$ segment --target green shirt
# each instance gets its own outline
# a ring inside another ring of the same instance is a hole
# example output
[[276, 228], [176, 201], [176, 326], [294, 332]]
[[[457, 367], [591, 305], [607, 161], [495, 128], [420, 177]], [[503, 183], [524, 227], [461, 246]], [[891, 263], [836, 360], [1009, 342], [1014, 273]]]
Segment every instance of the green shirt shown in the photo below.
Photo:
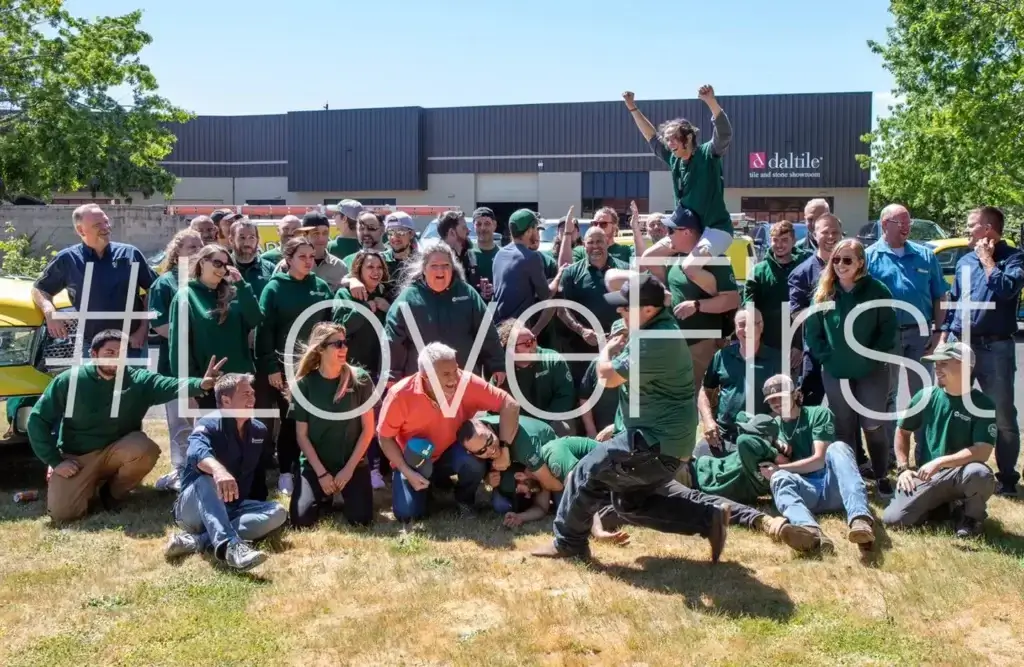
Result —
[[[618, 390], [605, 388], [597, 402], [590, 411], [597, 433], [615, 422], [616, 414], [619, 402]], [[595, 358], [588, 366], [583, 376], [579, 392], [579, 404], [581, 405], [591, 397], [598, 390], [597, 361]]]
[[280, 246], [276, 246], [260, 254], [263, 261], [269, 263], [272, 267], [276, 267], [279, 262], [283, 259], [283, 254]]
[[[291, 403], [291, 416], [298, 423], [307, 423], [309, 441], [325, 469], [333, 475], [338, 473], [349, 461], [363, 432], [361, 416], [352, 416], [345, 420], [329, 419], [310, 413], [293, 395]], [[351, 378], [347, 393], [336, 403], [334, 399], [339, 387], [340, 378], [330, 379], [324, 378], [317, 369], [297, 381], [296, 388], [308, 402], [320, 411], [337, 414], [355, 410], [369, 399], [373, 392], [373, 385], [368, 373], [356, 368], [356, 374]], [[300, 453], [300, 466], [309, 467], [306, 454]]]
[[[515, 377], [521, 394], [531, 405], [522, 404], [524, 414], [533, 416], [530, 406], [554, 413], [568, 412], [576, 408], [573, 380], [568, 364], [561, 355], [553, 350], [538, 347], [537, 352], [542, 358], [532, 362], [526, 367], [515, 367]], [[505, 390], [512, 392], [510, 383], [506, 380]], [[547, 419], [538, 415], [537, 419]]]
[[[871, 360], [855, 352], [845, 332], [845, 324], [854, 309], [871, 301], [893, 298], [889, 289], [880, 281], [869, 275], [864, 275], [849, 292], [836, 285], [835, 307], [828, 311], [819, 310], [809, 316], [804, 325], [804, 337], [811, 354], [832, 377], [840, 379], [857, 379], [865, 377], [884, 367], [882, 362]], [[875, 307], [863, 311], [855, 318], [852, 329], [852, 337], [864, 347], [878, 352], [895, 353], [899, 338], [899, 327], [896, 313], [892, 307]]]
[[542, 445], [540, 451], [541, 458], [555, 478], [564, 483], [570, 472], [575, 468], [579, 461], [601, 444], [595, 440], [583, 437], [571, 436], [557, 438]]
[[660, 143], [655, 148], [659, 155], [668, 163], [672, 178], [675, 208], [681, 204], [697, 214], [704, 227], [718, 229], [732, 235], [734, 230], [724, 197], [724, 180], [721, 156], [715, 155], [712, 140], [698, 146], [688, 160], [680, 159]]
[[[375, 310], [374, 315], [380, 326], [379, 333], [361, 312], [350, 306], [339, 304], [334, 307], [332, 317], [334, 322], [341, 324], [346, 327], [346, 338], [348, 345], [348, 363], [366, 370], [374, 378], [380, 378], [382, 356], [381, 347], [383, 340], [383, 330], [388, 310]], [[369, 294], [367, 302], [361, 302], [354, 298], [347, 288], [340, 288], [335, 296], [335, 300], [347, 300], [369, 308], [369, 300], [378, 297], [384, 298], [385, 286], [381, 283], [373, 293]]]
[[[743, 304], [752, 303], [762, 314], [764, 324], [762, 338], [763, 343], [777, 349], [782, 350], [782, 325], [784, 318], [790, 318], [788, 276], [803, 261], [810, 256], [810, 252], [793, 249], [791, 262], [784, 264], [779, 263], [770, 249], [767, 253], [765, 259], [754, 266], [752, 274], [743, 287]], [[800, 339], [790, 341], [790, 346], [799, 349], [803, 343]]]
[[814, 452], [814, 441], [821, 441], [831, 445], [835, 437], [834, 416], [828, 408], [820, 406], [805, 406], [800, 408], [798, 419], [790, 421], [783, 420], [781, 416], [776, 416], [776, 422], [779, 426], [779, 440], [791, 447], [792, 451], [789, 457], [791, 461], [798, 461], [812, 456]]
[[[186, 354], [187, 376], [198, 377], [204, 374], [211, 357], [228, 360], [221, 369], [222, 373], [254, 373], [253, 356], [248, 344], [249, 332], [259, 325], [262, 316], [259, 304], [250, 285], [244, 281], [236, 284], [237, 293], [229, 306], [226, 319], [221, 323], [217, 314], [212, 312], [217, 305], [217, 292], [196, 280], [191, 280], [184, 292], [179, 291], [172, 300], [170, 308], [169, 355], [171, 365], [171, 375], [177, 375], [179, 355]], [[182, 324], [178, 315], [178, 302], [182, 299], [187, 299], [188, 329], [188, 339], [182, 340]]]
[[[101, 377], [92, 363], [63, 371], [50, 383], [35, 405], [29, 418], [27, 428], [32, 448], [38, 458], [48, 466], [55, 467], [61, 463], [64, 456], [82, 455], [105, 448], [130, 433], [143, 430], [142, 422], [146, 414], [152, 407], [177, 399], [179, 386], [185, 383], [187, 396], [202, 396], [201, 378], [178, 379], [148, 372], [142, 368], [129, 366], [125, 368], [117, 418], [112, 416], [116, 380]], [[72, 417], [65, 418], [72, 376], [77, 376]]]
[[351, 237], [336, 236], [334, 239], [330, 240], [326, 248], [327, 252], [344, 261], [349, 256], [359, 251], [362, 247], [361, 241], [357, 238]]
[[[333, 295], [327, 283], [322, 279], [311, 273], [301, 280], [297, 280], [287, 273], [277, 273], [269, 281], [260, 298], [259, 303], [263, 318], [256, 330], [255, 342], [256, 364], [258, 372], [270, 374], [283, 371], [283, 353], [294, 354], [295, 350], [284, 350], [290, 329], [300, 315], [310, 306], [332, 299]], [[312, 313], [298, 329], [296, 343], [303, 343], [307, 341], [312, 328], [317, 322], [330, 320], [330, 307], [328, 306]]]
[[[148, 308], [155, 312], [157, 316], [150, 322], [153, 328], [169, 325], [170, 321], [170, 308], [171, 302], [178, 289], [178, 281], [177, 268], [175, 267], [160, 275], [150, 288], [148, 292]], [[164, 375], [171, 375], [171, 366], [169, 358], [169, 346], [168, 339], [158, 335], [159, 339], [157, 373]]]
[[[682, 257], [669, 268], [667, 274], [667, 285], [671, 293], [673, 308], [685, 301], [709, 299], [713, 297], [696, 284], [690, 281], [681, 267]], [[715, 339], [727, 337], [733, 330], [733, 310], [722, 313], [697, 312], [678, 323], [681, 330], [687, 331], [708, 330], [720, 331], [719, 335], [710, 337]], [[711, 265], [703, 268], [714, 276], [718, 293], [738, 291], [733, 269], [731, 265]]]
[[[342, 260], [348, 270], [351, 271], [353, 263], [358, 253], [366, 249], [360, 245], [360, 246], [357, 250], [342, 258]], [[390, 247], [382, 244], [382, 248], [374, 249], [383, 256], [387, 265], [388, 260], [385, 255], [390, 252]]]
[[[577, 245], [572, 248], [572, 263], [574, 263], [587, 259], [587, 253], [584, 245]], [[546, 255], [557, 265], [557, 259], [560, 246], [556, 244], [554, 247], [548, 250], [542, 251], [541, 255]]]
[[[610, 256], [604, 268], [597, 268], [587, 259], [573, 263], [563, 271], [560, 281], [560, 298], [575, 302], [595, 315], [601, 325], [602, 330], [607, 333], [613, 324], [619, 317], [616, 307], [608, 304], [604, 297], [607, 292], [605, 276], [609, 269], [627, 269], [629, 266]], [[579, 312], [573, 311], [571, 315], [587, 329], [593, 325]], [[572, 334], [585, 347], [589, 348], [578, 335]]]
[[[531, 471], [536, 471], [545, 465], [540, 453], [542, 445], [556, 439], [556, 434], [550, 426], [544, 422], [533, 418], [520, 415], [519, 420], [519, 427], [513, 440], [510, 444], [510, 454], [512, 463], [520, 465]], [[514, 495], [515, 491], [514, 470], [510, 469], [502, 473], [499, 488], [503, 493]], [[482, 422], [491, 426], [496, 434], [500, 423], [500, 416], [487, 415], [481, 418]]]
[[914, 395], [907, 410], [911, 410], [922, 403], [927, 403], [922, 412], [901, 419], [898, 426], [902, 430], [915, 431], [924, 427], [923, 460], [917, 461], [918, 467], [933, 460], [979, 444], [996, 445], [997, 427], [994, 417], [979, 417], [972, 414], [976, 410], [995, 411], [994, 401], [979, 390], [972, 389], [970, 397], [975, 410], [968, 408], [962, 396], [955, 396], [936, 386], [920, 390]]
[[742, 357], [740, 343], [736, 341], [728, 346], [716, 352], [703, 379], [703, 386], [708, 389], [720, 388], [717, 416], [716, 420], [722, 428], [731, 431], [735, 424], [735, 417], [741, 411], [751, 412], [746, 407], [748, 369], [753, 369], [753, 414], [771, 414], [771, 409], [764, 401], [763, 386], [765, 381], [774, 375], [782, 373], [780, 351], [762, 344], [759, 348], [753, 360], [749, 362]]
[[704, 493], [723, 497], [738, 502], [748, 504], [756, 502], [758, 497], [769, 492], [769, 482], [760, 474], [759, 463], [774, 461], [778, 453], [764, 438], [748, 434], [742, 434], [737, 439], [737, 449], [725, 456], [720, 458], [713, 455], [701, 456], [694, 461], [697, 488]]
[[630, 266], [630, 262], [635, 253], [635, 246], [621, 244], [613, 242], [607, 248], [609, 256], [624, 264], [626, 269]]
[[475, 258], [478, 279], [486, 279], [493, 284], [493, 264], [494, 258], [500, 248], [496, 244], [493, 248], [486, 250], [480, 248], [474, 244], [469, 250], [470, 254]]
[[258, 254], [254, 260], [248, 264], [240, 264], [235, 259], [236, 266], [241, 274], [242, 278], [251, 286], [256, 299], [258, 299], [267, 283], [276, 271], [277, 262], [268, 261], [265, 255]]
[[[696, 444], [697, 415], [694, 389], [692, 361], [686, 341], [681, 338], [662, 338], [640, 337], [643, 330], [666, 331], [678, 331], [679, 327], [669, 308], [664, 308], [641, 328], [641, 332], [631, 331], [627, 344], [611, 364], [616, 373], [627, 381], [619, 387], [619, 408], [624, 428], [638, 430], [651, 445], [659, 445], [662, 454], [682, 459], [688, 459]], [[638, 346], [638, 386], [630, 386], [631, 350]], [[632, 417], [630, 409], [630, 391], [636, 392], [639, 404], [638, 416]]]

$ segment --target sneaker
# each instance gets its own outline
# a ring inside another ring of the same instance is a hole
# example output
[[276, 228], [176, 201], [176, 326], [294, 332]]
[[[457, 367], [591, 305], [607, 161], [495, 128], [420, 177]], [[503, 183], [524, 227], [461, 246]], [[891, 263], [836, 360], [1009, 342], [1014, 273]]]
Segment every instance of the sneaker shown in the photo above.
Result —
[[167, 560], [172, 560], [192, 554], [200, 553], [200, 546], [198, 541], [192, 534], [181, 532], [171, 536], [166, 546], [164, 555]]
[[379, 469], [375, 468], [371, 470], [371, 484], [373, 489], [377, 490], [385, 488], [386, 484], [383, 475]]
[[173, 471], [164, 475], [157, 480], [154, 485], [156, 490], [160, 491], [179, 492], [180, 490], [180, 481], [175, 471]]
[[294, 479], [292, 473], [283, 473], [279, 475], [278, 485], [278, 489], [281, 494], [292, 496], [294, 489]]
[[894, 495], [894, 488], [891, 481], [888, 477], [883, 477], [877, 481], [877, 493], [880, 498], [885, 499], [891, 499]]
[[712, 518], [711, 526], [708, 537], [711, 547], [711, 558], [712, 564], [718, 563], [725, 546], [731, 514], [731, 507], [727, 502], [715, 508]]
[[865, 519], [861, 518], [857, 518], [851, 523], [848, 534], [848, 540], [852, 543], [862, 545], [873, 543], [875, 539], [872, 523]]
[[241, 541], [229, 544], [225, 552], [224, 562], [231, 568], [241, 571], [248, 571], [258, 566], [267, 560], [267, 554], [252, 548], [246, 543]]
[[1018, 490], [1016, 484], [1012, 485], [1000, 484], [995, 493], [999, 496], [1011, 498], [1018, 498]]
[[967, 539], [980, 536], [983, 532], [982, 527], [982, 522], [962, 515], [957, 522], [955, 533], [957, 538], [963, 539]]
[[859, 466], [858, 470], [863, 480], [874, 480], [875, 476], [873, 472], [873, 468], [870, 462], [865, 462]]

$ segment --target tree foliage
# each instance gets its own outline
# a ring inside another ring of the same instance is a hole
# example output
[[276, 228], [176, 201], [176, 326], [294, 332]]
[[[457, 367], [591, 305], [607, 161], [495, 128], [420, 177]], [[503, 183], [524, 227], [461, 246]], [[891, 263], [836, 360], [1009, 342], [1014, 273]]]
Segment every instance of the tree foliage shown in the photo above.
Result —
[[1024, 4], [1019, 0], [893, 0], [889, 6], [895, 24], [887, 30], [886, 43], [868, 42], [871, 49], [883, 58], [885, 68], [894, 75], [898, 99], [891, 117], [880, 121], [878, 130], [864, 139], [871, 143], [871, 157], [861, 156], [863, 166], [875, 169], [876, 187], [881, 198], [906, 204], [915, 216], [960, 223], [966, 210], [985, 204], [1003, 207], [1012, 217], [1024, 212]]
[[139, 51], [151, 42], [150, 36], [138, 28], [142, 12], [88, 20], [72, 16], [62, 8], [61, 0], [0, 0], [0, 197], [21, 193], [47, 198], [55, 191], [89, 190], [94, 194], [127, 197], [133, 190], [147, 196], [157, 192], [171, 194], [176, 178], [158, 164], [171, 151], [175, 138], [164, 124], [186, 121], [190, 116], [157, 94], [157, 81], [149, 69], [139, 60]]
[[35, 233], [29, 234], [19, 233], [12, 223], [8, 221], [4, 225], [3, 236], [0, 240], [0, 274], [10, 276], [38, 277], [55, 254], [55, 250], [48, 244], [40, 255], [32, 252]]

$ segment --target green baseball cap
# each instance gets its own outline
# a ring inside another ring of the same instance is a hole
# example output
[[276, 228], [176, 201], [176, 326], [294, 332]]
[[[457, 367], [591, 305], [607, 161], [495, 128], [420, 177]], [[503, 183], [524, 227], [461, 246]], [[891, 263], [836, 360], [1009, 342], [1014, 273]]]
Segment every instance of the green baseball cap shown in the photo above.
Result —
[[540, 219], [537, 213], [528, 209], [519, 209], [510, 216], [508, 224], [512, 234], [517, 236], [521, 235], [532, 228], [540, 226]]
[[778, 437], [779, 431], [779, 427], [775, 419], [768, 415], [762, 414], [751, 415], [741, 411], [736, 416], [735, 423], [739, 434], [747, 434], [761, 437], [773, 443]]
[[973, 351], [965, 344], [961, 342], [948, 342], [938, 345], [932, 353], [933, 354], [923, 356], [921, 360], [934, 361], [942, 361], [955, 360], [967, 363], [969, 367], [974, 367], [974, 358]]

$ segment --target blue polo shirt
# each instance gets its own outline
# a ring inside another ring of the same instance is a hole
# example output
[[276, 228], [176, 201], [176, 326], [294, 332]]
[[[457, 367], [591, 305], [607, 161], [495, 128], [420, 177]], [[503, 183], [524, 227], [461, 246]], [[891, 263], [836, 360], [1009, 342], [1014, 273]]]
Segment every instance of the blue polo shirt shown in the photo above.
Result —
[[959, 307], [961, 299], [967, 297], [961, 274], [967, 269], [970, 275], [970, 300], [976, 302], [993, 302], [996, 308], [987, 310], [971, 309], [969, 324], [971, 337], [984, 336], [1011, 337], [1017, 332], [1017, 311], [1021, 291], [1024, 286], [1024, 251], [1010, 247], [1004, 240], [995, 245], [993, 258], [996, 266], [988, 277], [976, 253], [972, 250], [958, 261], [953, 285], [951, 291], [951, 299], [958, 307], [949, 309], [943, 327], [961, 339], [964, 326], [963, 312]]
[[[929, 325], [933, 324], [933, 300], [942, 299], [949, 288], [943, 277], [941, 267], [931, 250], [920, 244], [908, 241], [904, 246], [902, 256], [898, 255], [882, 238], [866, 249], [867, 269], [869, 274], [879, 280], [889, 288], [894, 298], [918, 309]], [[904, 327], [915, 325], [916, 321], [911, 313], [897, 309], [899, 326]]]
[[[61, 250], [48, 265], [35, 283], [36, 288], [52, 296], [66, 289], [75, 311], [112, 312], [124, 312], [129, 294], [131, 268], [133, 262], [139, 264], [137, 283], [132, 299], [134, 312], [144, 312], [140, 291], [149, 289], [157, 277], [140, 251], [132, 245], [111, 242], [101, 257], [91, 248], [82, 243]], [[124, 321], [86, 319], [84, 336], [85, 346], [89, 345], [96, 334], [106, 329], [122, 330]], [[86, 264], [93, 264], [93, 279], [89, 303], [83, 307], [82, 300], [85, 289]], [[132, 331], [143, 325], [149, 326], [145, 319], [133, 320]]]
[[206, 474], [197, 467], [204, 459], [212, 457], [225, 467], [237, 482], [240, 500], [248, 499], [259, 464], [267, 436], [267, 427], [261, 422], [252, 418], [247, 421], [242, 433], [238, 432], [236, 418], [221, 417], [220, 412], [213, 412], [198, 420], [189, 438], [185, 464], [181, 475], [181, 490], [183, 491]]
[[539, 301], [547, 300], [550, 295], [544, 268], [544, 262], [539, 252], [530, 249], [518, 242], [503, 247], [495, 254], [492, 267], [494, 287], [493, 302], [498, 305], [494, 321], [496, 325], [506, 319], [519, 317], [525, 310]]

